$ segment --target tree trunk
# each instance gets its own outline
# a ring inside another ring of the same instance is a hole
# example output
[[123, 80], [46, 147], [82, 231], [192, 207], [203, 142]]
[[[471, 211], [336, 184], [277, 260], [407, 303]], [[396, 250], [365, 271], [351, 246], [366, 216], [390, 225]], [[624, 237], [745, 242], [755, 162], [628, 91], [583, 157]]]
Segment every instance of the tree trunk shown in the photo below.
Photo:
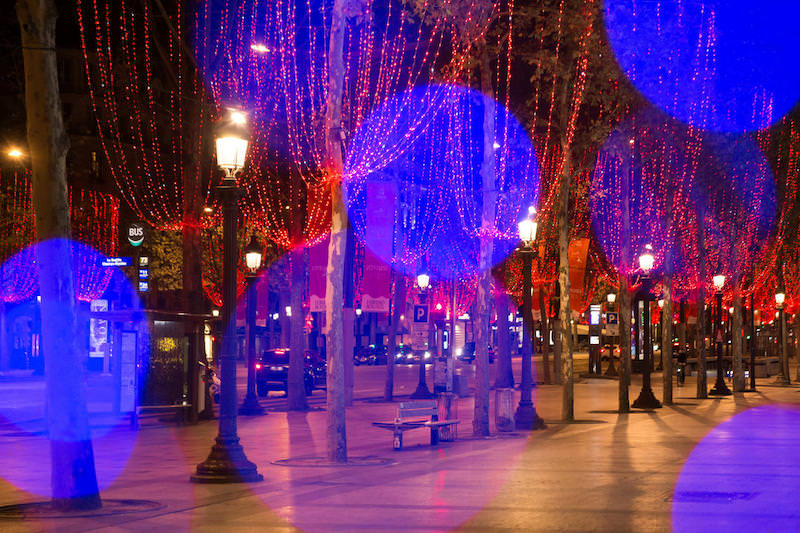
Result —
[[673, 401], [673, 364], [672, 366], [673, 358], [672, 350], [673, 344], [673, 309], [672, 286], [672, 275], [669, 266], [671, 255], [668, 250], [666, 262], [668, 266], [667, 270], [664, 275], [663, 284], [663, 296], [664, 304], [662, 312], [662, 333], [661, 346], [663, 373], [663, 404], [670, 405]]
[[19, 0], [17, 6], [24, 60], [27, 136], [33, 174], [33, 200], [36, 218], [38, 257], [42, 318], [42, 352], [45, 358], [47, 424], [50, 443], [52, 498], [54, 506], [64, 509], [86, 509], [101, 507], [101, 502], [96, 477], [82, 364], [87, 355], [78, 337], [70, 242], [71, 236], [66, 174], [66, 158], [69, 142], [63, 123], [57, 73], [55, 33], [57, 10], [53, 0]]
[[492, 279], [491, 268], [493, 253], [493, 243], [492, 238], [495, 222], [497, 192], [496, 191], [494, 157], [495, 125], [494, 106], [485, 102], [493, 102], [494, 93], [492, 83], [489, 55], [484, 42], [480, 63], [481, 89], [485, 96], [483, 112], [483, 142], [482, 159], [480, 172], [482, 184], [482, 217], [479, 256], [479, 277], [475, 301], [474, 333], [475, 347], [476, 386], [474, 407], [473, 434], [485, 436], [490, 435], [489, 416], [489, 373], [488, 350], [490, 327], [490, 295]]
[[559, 213], [558, 219], [559, 239], [559, 273], [560, 295], [561, 346], [563, 383], [562, 396], [562, 419], [567, 420], [574, 420], [574, 393], [572, 347], [572, 335], [570, 301], [569, 256], [569, 194], [571, 179], [571, 148], [566, 142], [562, 142], [563, 155], [564, 159], [560, 184]]
[[619, 279], [619, 328], [620, 350], [618, 396], [618, 413], [626, 413], [630, 412], [630, 405], [629, 392], [631, 377], [631, 349], [632, 339], [631, 335], [632, 297], [626, 274], [620, 274]]
[[[306, 187], [299, 176], [292, 177], [290, 194], [294, 208], [291, 212], [289, 223], [290, 240], [292, 247], [289, 253], [290, 266], [288, 283], [290, 288], [289, 303], [292, 312], [291, 317], [283, 319], [281, 335], [284, 342], [289, 341], [281, 346], [290, 348], [287, 389], [288, 409], [292, 411], [302, 411], [308, 408], [305, 392], [304, 376], [305, 358], [305, 319], [302, 306], [304, 292], [306, 284], [306, 269], [304, 233], [306, 207], [305, 203]], [[285, 290], [281, 289], [279, 293], [280, 316], [285, 316]], [[288, 325], [288, 336], [285, 330]]]
[[303, 245], [299, 245], [290, 251], [291, 266], [290, 271], [290, 284], [291, 288], [290, 305], [293, 314], [287, 322], [291, 323], [289, 335], [289, 362], [287, 390], [288, 402], [288, 410], [293, 411], [302, 411], [308, 408], [305, 392], [304, 377], [304, 371], [305, 361], [304, 357], [305, 347], [305, 340], [304, 321], [302, 303], [305, 284], [305, 254]]
[[706, 366], [705, 334], [706, 330], [705, 311], [705, 292], [704, 288], [706, 280], [705, 250], [704, 235], [704, 209], [699, 205], [697, 213], [698, 226], [697, 231], [699, 274], [698, 291], [697, 334], [696, 338], [697, 344], [697, 361], [698, 371], [696, 397], [700, 399], [708, 398]]
[[705, 292], [702, 286], [698, 289], [697, 304], [698, 309], [697, 316], [696, 339], [697, 362], [698, 368], [696, 398], [701, 399], [708, 397], [707, 384], [705, 349]]
[[343, 153], [342, 102], [345, 70], [343, 52], [345, 26], [346, 22], [344, 11], [347, 0], [335, 0], [330, 14], [331, 22], [329, 41], [328, 70], [329, 74], [324, 126], [326, 163], [331, 193], [331, 228], [326, 281], [327, 362], [327, 457], [330, 462], [347, 463], [346, 420], [346, 405], [344, 375], [344, 363], [342, 306], [343, 298], [344, 264], [347, 234], [347, 215], [342, 194]]
[[394, 370], [395, 362], [395, 356], [398, 351], [396, 338], [398, 329], [400, 325], [400, 317], [404, 312], [406, 300], [405, 289], [405, 277], [399, 273], [395, 272], [394, 274], [396, 278], [394, 298], [390, 328], [388, 333], [386, 374], [384, 396], [384, 400], [388, 402], [393, 401]]
[[621, 170], [622, 227], [619, 273], [619, 328], [620, 350], [618, 399], [618, 413], [626, 413], [630, 411], [629, 389], [631, 378], [631, 318], [632, 314], [631, 303], [631, 294], [628, 277], [630, 272], [631, 258], [630, 198], [630, 179], [632, 152], [630, 158], [623, 152], [623, 162]]
[[732, 326], [731, 330], [734, 371], [734, 392], [743, 392], [746, 387], [746, 383], [743, 365], [742, 316], [742, 298], [737, 289], [734, 295], [733, 301], [734, 305], [734, 311], [732, 319]]
[[497, 343], [495, 388], [514, 388], [514, 381], [511, 360], [511, 353], [508, 314], [509, 314], [509, 300], [507, 295], [503, 291], [497, 290], [495, 296], [495, 305], [497, 317], [497, 334], [498, 338]]
[[544, 383], [550, 385], [552, 382], [550, 367], [550, 352], [551, 354], [550, 337], [547, 310], [545, 305], [544, 288], [540, 286], [539, 292], [540, 322], [542, 345], [543, 370], [544, 374]]
[[[344, 378], [345, 388], [345, 404], [351, 407], [353, 399], [354, 377], [354, 363], [353, 358], [355, 341], [354, 335], [355, 312], [354, 307], [354, 249], [353, 242], [354, 236], [352, 228], [348, 222], [344, 266], [343, 293], [344, 294], [343, 303], [342, 321]], [[373, 333], [373, 327], [370, 332]]]
[[562, 333], [560, 316], [560, 311], [551, 322], [551, 329], [553, 337], [553, 360], [554, 380], [554, 384], [561, 385], [562, 383], [562, 366], [561, 362], [562, 346]]

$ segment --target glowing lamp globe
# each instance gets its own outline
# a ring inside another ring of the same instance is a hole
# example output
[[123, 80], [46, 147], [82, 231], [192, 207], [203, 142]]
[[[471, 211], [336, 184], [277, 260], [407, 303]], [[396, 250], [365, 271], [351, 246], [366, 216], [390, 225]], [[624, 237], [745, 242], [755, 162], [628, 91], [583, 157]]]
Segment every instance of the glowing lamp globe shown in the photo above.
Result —
[[216, 150], [218, 166], [234, 174], [244, 166], [247, 149], [249, 142], [245, 139], [229, 136], [216, 139]]
[[723, 288], [725, 283], [726, 278], [725, 275], [719, 274], [714, 276], [712, 280], [714, 286], [717, 291], [722, 291]]
[[610, 305], [611, 304], [615, 303], [616, 298], [616, 294], [614, 293], [609, 293], [607, 296], [607, 301]]
[[249, 141], [248, 142], [249, 134], [247, 127], [247, 122], [246, 115], [240, 111], [236, 110], [231, 110], [227, 118], [218, 128], [216, 142], [216, 153], [218, 166], [226, 171], [229, 176], [233, 176], [244, 167]]
[[652, 253], [652, 247], [648, 244], [644, 253], [639, 256], [639, 265], [641, 270], [645, 273], [649, 273], [653, 268], [655, 259]]
[[518, 234], [521, 241], [527, 246], [531, 245], [536, 239], [538, 224], [536, 220], [536, 212], [535, 208], [531, 207], [529, 209], [528, 217], [518, 223]]
[[424, 290], [428, 288], [430, 281], [430, 275], [425, 272], [421, 272], [417, 274], [417, 284], [420, 289]]
[[775, 294], [775, 301], [778, 306], [781, 307], [784, 305], [785, 299], [785, 293], [781, 292], [779, 292]]
[[260, 268], [262, 261], [262, 250], [260, 245], [253, 234], [250, 241], [244, 250], [246, 266], [251, 271], [249, 272], [254, 273]]

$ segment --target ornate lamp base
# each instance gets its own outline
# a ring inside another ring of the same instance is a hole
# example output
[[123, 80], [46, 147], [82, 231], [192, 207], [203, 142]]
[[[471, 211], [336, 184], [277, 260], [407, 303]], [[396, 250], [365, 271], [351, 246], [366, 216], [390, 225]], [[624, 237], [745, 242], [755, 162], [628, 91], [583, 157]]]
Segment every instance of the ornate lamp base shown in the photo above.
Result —
[[237, 437], [226, 439], [218, 436], [207, 459], [203, 462], [197, 465], [196, 473], [189, 479], [196, 483], [238, 483], [263, 481], [263, 477], [257, 470], [256, 465], [247, 459]]

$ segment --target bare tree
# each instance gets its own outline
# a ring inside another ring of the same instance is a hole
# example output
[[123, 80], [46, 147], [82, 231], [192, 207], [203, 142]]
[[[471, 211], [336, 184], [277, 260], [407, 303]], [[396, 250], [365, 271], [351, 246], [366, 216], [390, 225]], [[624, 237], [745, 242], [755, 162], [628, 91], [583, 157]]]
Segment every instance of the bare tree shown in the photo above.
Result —
[[58, 84], [55, 37], [57, 10], [53, 0], [18, 0], [17, 11], [21, 32], [24, 62], [28, 144], [33, 172], [33, 197], [39, 246], [38, 256], [42, 317], [42, 348], [45, 360], [47, 417], [48, 436], [50, 440], [52, 497], [55, 506], [65, 509], [100, 508], [101, 502], [96, 477], [81, 359], [82, 351], [77, 330], [75, 297], [71, 264], [70, 223], [66, 175], [66, 156], [69, 149], [69, 141], [64, 128]]
[[346, 20], [345, 8], [349, 0], [334, 0], [331, 16], [328, 62], [328, 92], [326, 101], [324, 126], [326, 163], [331, 185], [331, 228], [326, 283], [327, 359], [327, 455], [330, 462], [346, 463], [347, 459], [346, 424], [345, 425], [346, 405], [344, 376], [343, 313], [342, 309], [345, 253], [347, 234], [347, 213], [342, 193], [341, 181], [344, 167], [342, 116], [342, 104], [345, 69], [343, 51]]

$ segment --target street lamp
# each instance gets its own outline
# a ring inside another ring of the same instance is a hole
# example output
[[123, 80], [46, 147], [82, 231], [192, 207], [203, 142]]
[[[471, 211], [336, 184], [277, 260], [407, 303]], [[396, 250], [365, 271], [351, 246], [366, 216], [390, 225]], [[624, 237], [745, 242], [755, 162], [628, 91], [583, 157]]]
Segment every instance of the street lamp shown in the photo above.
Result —
[[[410, 397], [411, 399], [430, 399], [434, 397], [427, 386], [426, 377], [426, 358], [431, 356], [430, 351], [426, 351], [420, 354], [418, 387]], [[417, 284], [420, 290], [420, 302], [427, 305], [427, 296], [426, 292], [430, 283], [430, 275], [424, 265], [418, 272], [416, 278]]]
[[722, 304], [723, 290], [726, 279], [725, 275], [721, 274], [717, 274], [712, 279], [715, 290], [717, 309], [715, 341], [717, 346], [716, 351], [716, 372], [717, 374], [714, 387], [709, 392], [710, 395], [716, 395], [720, 396], [727, 395], [731, 395], [732, 393], [725, 383], [724, 379], [723, 364], [723, 344], [724, 340], [722, 328], [722, 317], [723, 309]]
[[635, 408], [648, 409], [661, 408], [661, 403], [654, 396], [651, 386], [651, 369], [653, 357], [653, 353], [651, 329], [652, 325], [650, 320], [651, 282], [650, 273], [653, 268], [655, 260], [652, 251], [652, 245], [645, 245], [645, 250], [639, 257], [639, 265], [642, 272], [640, 279], [639, 299], [644, 301], [644, 309], [642, 329], [643, 333], [643, 351], [644, 357], [642, 375], [643, 383], [639, 397], [631, 404]]
[[[533, 342], [532, 291], [531, 281], [533, 260], [537, 253], [535, 244], [538, 227], [535, 208], [530, 207], [526, 218], [518, 223], [518, 231], [521, 244], [518, 250], [523, 262], [522, 281], [522, 305], [523, 325], [526, 332], [523, 342]], [[523, 350], [521, 381], [520, 385], [521, 397], [515, 413], [515, 425], [517, 429], [528, 430], [545, 428], [544, 420], [538, 415], [532, 400], [532, 350]]]
[[246, 305], [245, 313], [246, 321], [247, 383], [247, 392], [238, 412], [242, 415], [261, 415], [265, 414], [264, 408], [260, 405], [256, 391], [256, 378], [255, 374], [256, 358], [256, 349], [255, 344], [256, 334], [256, 326], [255, 321], [256, 317], [257, 297], [256, 284], [258, 280], [258, 271], [261, 266], [263, 258], [263, 249], [253, 234], [250, 241], [244, 250], [245, 260], [248, 269]]
[[778, 328], [779, 352], [780, 364], [781, 372], [774, 383], [781, 385], [789, 385], [790, 383], [786, 342], [785, 321], [784, 307], [785, 299], [785, 293], [781, 291], [775, 294], [775, 300], [778, 311], [778, 317], [779, 321]]
[[218, 128], [216, 143], [217, 164], [226, 174], [217, 190], [223, 207], [223, 289], [222, 322], [224, 330], [219, 360], [221, 385], [220, 392], [219, 431], [209, 455], [205, 461], [197, 465], [196, 473], [190, 477], [193, 482], [204, 483], [251, 482], [263, 480], [263, 476], [258, 473], [256, 465], [248, 460], [237, 436], [236, 381], [236, 363], [237, 341], [235, 323], [237, 261], [237, 226], [238, 210], [237, 206], [238, 192], [236, 174], [244, 167], [249, 139], [246, 116], [239, 110], [230, 110]]

